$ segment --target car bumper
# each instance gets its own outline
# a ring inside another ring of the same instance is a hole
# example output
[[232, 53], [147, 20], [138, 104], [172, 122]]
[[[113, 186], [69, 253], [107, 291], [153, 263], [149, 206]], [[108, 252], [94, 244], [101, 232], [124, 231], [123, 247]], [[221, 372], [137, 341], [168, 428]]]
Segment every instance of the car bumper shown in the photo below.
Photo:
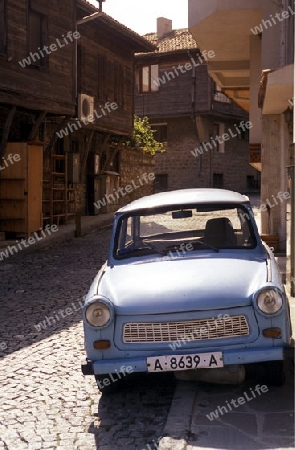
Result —
[[[238, 364], [246, 364], [280, 360], [289, 359], [294, 359], [294, 348], [290, 347], [272, 347], [270, 348], [264, 348], [240, 350], [234, 350], [222, 352], [223, 354], [223, 358], [224, 366]], [[85, 375], [93, 375], [126, 372], [126, 369], [129, 373], [134, 372], [148, 372], [147, 361], [147, 357], [134, 357], [136, 358], [131, 358], [108, 360], [90, 361], [85, 364], [82, 364], [82, 373]], [[154, 356], [161, 356], [159, 355], [151, 355]]]

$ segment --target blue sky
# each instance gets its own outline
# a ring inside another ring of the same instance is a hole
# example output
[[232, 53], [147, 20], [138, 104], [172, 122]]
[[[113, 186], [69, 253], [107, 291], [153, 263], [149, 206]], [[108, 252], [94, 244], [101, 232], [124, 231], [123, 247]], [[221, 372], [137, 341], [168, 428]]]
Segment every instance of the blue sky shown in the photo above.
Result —
[[[106, 0], [103, 4], [103, 11], [134, 31], [142, 35], [147, 33], [156, 31], [156, 21], [157, 17], [165, 17], [172, 20], [173, 29], [182, 28], [186, 28], [188, 21], [188, 0]], [[96, 0], [89, 0], [93, 4], [97, 5]]]

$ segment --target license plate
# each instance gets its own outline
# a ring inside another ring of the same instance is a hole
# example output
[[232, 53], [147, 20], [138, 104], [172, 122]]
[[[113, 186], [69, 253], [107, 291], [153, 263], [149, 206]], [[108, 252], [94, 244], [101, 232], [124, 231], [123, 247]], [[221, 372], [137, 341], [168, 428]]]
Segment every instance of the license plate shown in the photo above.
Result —
[[155, 357], [147, 357], [147, 362], [148, 372], [180, 371], [183, 370], [192, 370], [200, 368], [216, 368], [224, 366], [222, 352], [213, 352], [211, 353], [206, 353], [183, 355], [176, 355], [172, 356], [168, 355]]

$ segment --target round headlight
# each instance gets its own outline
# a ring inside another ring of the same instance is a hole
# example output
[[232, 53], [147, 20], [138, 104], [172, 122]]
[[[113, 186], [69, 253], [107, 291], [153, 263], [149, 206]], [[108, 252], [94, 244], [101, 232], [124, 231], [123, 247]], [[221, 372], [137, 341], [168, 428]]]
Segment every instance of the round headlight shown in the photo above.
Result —
[[110, 321], [111, 315], [110, 309], [106, 304], [102, 302], [97, 301], [92, 303], [86, 308], [85, 316], [89, 324], [96, 327], [100, 327], [104, 326]]
[[274, 314], [279, 311], [282, 307], [283, 301], [281, 296], [279, 292], [274, 289], [266, 289], [261, 292], [258, 296], [257, 301], [258, 308], [263, 312], [267, 314]]

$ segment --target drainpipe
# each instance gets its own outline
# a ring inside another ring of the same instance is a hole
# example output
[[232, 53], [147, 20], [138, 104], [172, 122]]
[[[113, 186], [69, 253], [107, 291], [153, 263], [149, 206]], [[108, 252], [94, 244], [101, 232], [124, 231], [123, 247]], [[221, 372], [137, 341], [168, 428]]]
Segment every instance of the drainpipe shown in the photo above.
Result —
[[[197, 67], [193, 66], [192, 71], [192, 84], [191, 97], [192, 119], [196, 136], [196, 142], [198, 146], [199, 136], [196, 121], [195, 101], [196, 97], [196, 68]], [[199, 155], [199, 175], [198, 173], [199, 179], [202, 173], [203, 161], [203, 155]], [[193, 58], [189, 50], [187, 50], [187, 54], [192, 62]]]
[[[74, 31], [77, 31], [78, 25], [82, 25], [99, 17], [105, 15], [102, 11], [102, 2], [106, 0], [99, 0], [99, 11], [96, 12], [88, 16], [83, 17], [82, 19], [76, 20], [76, 30]], [[78, 43], [76, 38], [75, 47], [75, 82], [74, 80], [75, 85], [74, 90], [75, 88], [76, 109], [76, 117], [78, 117], [78, 110], [77, 112], [78, 104], [77, 100], [78, 96], [78, 85], [77, 87], [78, 79], [77, 81], [78, 76], [77, 72], [78, 68], [77, 66], [78, 52]]]

